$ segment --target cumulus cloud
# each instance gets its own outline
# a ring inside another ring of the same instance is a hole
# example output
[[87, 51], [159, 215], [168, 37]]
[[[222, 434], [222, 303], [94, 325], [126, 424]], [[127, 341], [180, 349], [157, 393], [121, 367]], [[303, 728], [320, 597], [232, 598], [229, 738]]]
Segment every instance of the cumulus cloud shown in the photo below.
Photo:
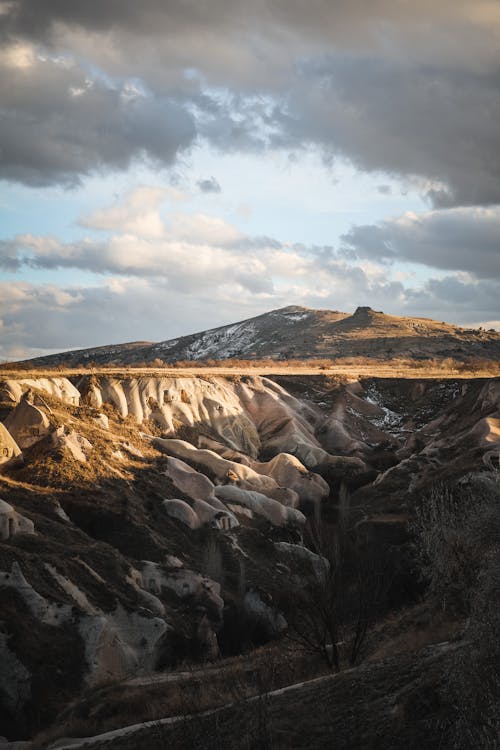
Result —
[[421, 214], [410, 213], [372, 225], [355, 226], [342, 237], [343, 247], [348, 257], [353, 254], [361, 258], [370, 258], [377, 261], [410, 261], [441, 269], [466, 271], [483, 278], [500, 278], [500, 206], [486, 208], [460, 208], [428, 212]]
[[99, 230], [118, 231], [145, 237], [154, 237], [159, 238], [165, 234], [165, 226], [159, 211], [161, 204], [167, 201], [176, 202], [184, 200], [186, 196], [182, 191], [172, 188], [145, 186], [141, 186], [136, 188], [127, 195], [124, 200], [118, 201], [111, 207], [96, 210], [92, 214], [82, 217], [80, 224], [85, 227]]

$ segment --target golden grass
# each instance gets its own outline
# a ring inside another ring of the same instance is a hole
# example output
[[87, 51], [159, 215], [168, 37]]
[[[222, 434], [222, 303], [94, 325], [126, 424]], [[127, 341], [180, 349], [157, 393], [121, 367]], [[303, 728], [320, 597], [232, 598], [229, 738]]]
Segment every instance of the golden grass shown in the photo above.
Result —
[[162, 367], [145, 365], [129, 366], [104, 366], [85, 368], [73, 368], [61, 366], [57, 368], [37, 369], [24, 366], [2, 365], [0, 371], [1, 379], [12, 379], [54, 377], [63, 377], [72, 378], [85, 375], [128, 377], [172, 377], [195, 376], [206, 377], [240, 375], [313, 375], [342, 376], [358, 378], [375, 377], [381, 378], [426, 379], [459, 379], [500, 377], [500, 361], [476, 360], [462, 362], [448, 358], [416, 361], [398, 358], [390, 360], [380, 360], [357, 357], [338, 360], [290, 360], [286, 361], [260, 360], [226, 360], [206, 363], [200, 362], [181, 362]]

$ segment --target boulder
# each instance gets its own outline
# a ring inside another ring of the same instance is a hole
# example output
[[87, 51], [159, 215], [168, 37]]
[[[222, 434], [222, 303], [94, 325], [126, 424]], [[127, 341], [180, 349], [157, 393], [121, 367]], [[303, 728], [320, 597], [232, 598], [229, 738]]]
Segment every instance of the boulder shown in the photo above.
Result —
[[276, 542], [274, 546], [280, 553], [293, 558], [303, 567], [304, 562], [310, 566], [317, 579], [321, 580], [325, 578], [330, 568], [330, 563], [326, 558], [313, 552], [309, 549], [301, 545], [293, 544], [286, 542]]
[[272, 601], [268, 595], [262, 594], [252, 587], [245, 595], [243, 601], [243, 608], [248, 618], [256, 624], [262, 632], [266, 640], [278, 637], [287, 629], [287, 623], [282, 613], [274, 606]]
[[221, 508], [213, 507], [215, 506], [203, 500], [193, 500], [193, 507], [201, 523], [222, 530], [229, 530], [239, 526], [239, 522], [233, 513], [229, 512], [225, 506], [220, 502]]
[[98, 414], [92, 418], [95, 424], [102, 429], [108, 430], [109, 428], [109, 421], [108, 416], [102, 413], [100, 413]]

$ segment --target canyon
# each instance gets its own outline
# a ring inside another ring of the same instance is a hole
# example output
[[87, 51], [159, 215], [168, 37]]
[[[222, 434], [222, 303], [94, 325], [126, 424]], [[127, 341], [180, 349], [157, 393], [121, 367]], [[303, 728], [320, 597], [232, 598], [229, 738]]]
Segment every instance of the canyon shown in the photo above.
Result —
[[[421, 605], [422, 585], [416, 576], [410, 526], [418, 501], [442, 482], [497, 492], [500, 450], [500, 378], [361, 378], [327, 374], [260, 376], [257, 371], [244, 375], [141, 375], [131, 370], [123, 374], [76, 372], [68, 378], [44, 372], [38, 377], [11, 376], [0, 382], [0, 571], [1, 631], [0, 720], [9, 739], [26, 741], [56, 724], [59, 735], [72, 736], [79, 710], [90, 701], [98, 715], [115, 700], [106, 690], [141, 679], [148, 690], [163, 675], [174, 675], [183, 664], [231, 663], [231, 659], [269, 649], [287, 661], [281, 650], [294, 626], [294, 608], [285, 593], [323, 575], [330, 564], [321, 545], [312, 544], [314, 528], [336, 529], [347, 522], [350, 541], [372, 561], [389, 561], [392, 571], [377, 619], [380, 643], [370, 645], [371, 659], [391, 645], [390, 618]], [[87, 730], [120, 728], [119, 717], [90, 723]], [[433, 644], [431, 622], [422, 643]], [[312, 659], [307, 676], [320, 666]], [[283, 676], [278, 687], [293, 681]]]

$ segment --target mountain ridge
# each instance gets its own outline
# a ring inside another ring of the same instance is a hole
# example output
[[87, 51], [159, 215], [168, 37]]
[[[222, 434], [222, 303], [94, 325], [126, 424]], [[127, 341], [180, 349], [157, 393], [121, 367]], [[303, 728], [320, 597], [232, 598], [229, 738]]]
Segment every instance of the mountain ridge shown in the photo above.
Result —
[[423, 317], [393, 316], [366, 306], [358, 306], [352, 314], [334, 310], [323, 309], [317, 310], [296, 305], [290, 305], [233, 323], [159, 342], [140, 341], [68, 351], [22, 361], [34, 367], [98, 365], [170, 364], [180, 361], [224, 360], [231, 359], [259, 360], [318, 359], [354, 357], [366, 357], [385, 360], [397, 357], [403, 357], [417, 360], [438, 357], [450, 357], [460, 360], [475, 358], [500, 360], [500, 332], [492, 330], [469, 329]]

